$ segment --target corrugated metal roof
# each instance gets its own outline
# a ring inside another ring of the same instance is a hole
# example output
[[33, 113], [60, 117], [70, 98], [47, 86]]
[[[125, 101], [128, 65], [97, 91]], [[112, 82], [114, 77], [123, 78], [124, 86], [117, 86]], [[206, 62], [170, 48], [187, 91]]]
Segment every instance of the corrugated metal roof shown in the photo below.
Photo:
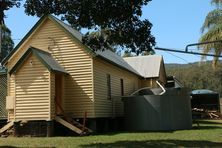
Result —
[[20, 59], [15, 65], [9, 72], [10, 74], [16, 71], [31, 53], [37, 57], [43, 65], [45, 65], [48, 70], [51, 71], [65, 73], [69, 73], [67, 72], [66, 72], [64, 68], [60, 66], [58, 62], [55, 60], [53, 58], [50, 53], [44, 51], [31, 47], [30, 47]]
[[142, 76], [145, 78], [159, 77], [161, 63], [162, 61], [162, 56], [156, 55], [149, 55], [147, 56], [128, 57], [123, 59], [133, 68]]
[[60, 66], [58, 62], [51, 56], [51, 54], [34, 48], [32, 50], [35, 55], [39, 57], [37, 58], [41, 58], [40, 59], [44, 64], [44, 66], [45, 64], [47, 68], [48, 66], [48, 70], [49, 69], [56, 72], [68, 73], [64, 68]]
[[96, 54], [104, 58], [105, 58], [111, 62], [120, 66], [140, 76], [140, 74], [132, 67], [120, 56], [113, 52], [109, 50], [106, 50], [102, 51], [98, 50], [97, 52], [96, 50]]

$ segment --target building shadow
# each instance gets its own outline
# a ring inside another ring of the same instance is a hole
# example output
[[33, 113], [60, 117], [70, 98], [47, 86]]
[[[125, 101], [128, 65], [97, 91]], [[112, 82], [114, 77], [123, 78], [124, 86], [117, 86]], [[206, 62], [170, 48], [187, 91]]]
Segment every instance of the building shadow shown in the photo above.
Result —
[[178, 140], [172, 140], [168, 139], [170, 140], [156, 140], [138, 141], [119, 141], [112, 143], [93, 143], [91, 144], [81, 145], [81, 147], [124, 147], [131, 148], [129, 147], [135, 148], [140, 147], [138, 148], [145, 147], [170, 147], [168, 148], [175, 147], [222, 147], [222, 143], [220, 142], [202, 141], [196, 141]]

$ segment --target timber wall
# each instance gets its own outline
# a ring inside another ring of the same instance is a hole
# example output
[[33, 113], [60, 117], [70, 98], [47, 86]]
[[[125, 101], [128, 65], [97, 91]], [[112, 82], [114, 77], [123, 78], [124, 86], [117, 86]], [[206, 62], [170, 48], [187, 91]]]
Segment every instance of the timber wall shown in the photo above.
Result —
[[[94, 82], [94, 91], [95, 111], [96, 117], [114, 117], [123, 116], [123, 103], [121, 100], [121, 79], [123, 79], [124, 89], [124, 95], [128, 95], [133, 92], [139, 88], [138, 76], [135, 75], [121, 68], [114, 66], [111, 64], [105, 61], [98, 58], [95, 58], [93, 62]], [[107, 90], [108, 92], [107, 83], [107, 74], [111, 75], [110, 76], [111, 86], [111, 99], [107, 98]]]
[[[70, 74], [64, 77], [64, 90], [63, 107], [65, 111], [69, 114], [73, 115], [74, 117], [79, 118], [84, 116], [84, 112], [87, 111], [87, 117], [94, 117], [93, 95], [92, 80], [92, 60], [88, 52], [85, 51], [82, 46], [78, 44], [75, 40], [68, 35], [63, 29], [50, 19], [47, 18], [32, 34], [20, 47], [17, 51], [9, 60], [7, 66], [9, 70], [11, 69], [30, 46], [46, 51], [51, 53], [54, 59], [58, 61], [58, 63]], [[15, 78], [12, 74], [9, 78], [9, 87], [8, 95], [15, 96]], [[11, 119], [13, 116], [13, 112], [8, 112], [11, 114], [10, 117]], [[53, 80], [51, 78], [51, 83]]]

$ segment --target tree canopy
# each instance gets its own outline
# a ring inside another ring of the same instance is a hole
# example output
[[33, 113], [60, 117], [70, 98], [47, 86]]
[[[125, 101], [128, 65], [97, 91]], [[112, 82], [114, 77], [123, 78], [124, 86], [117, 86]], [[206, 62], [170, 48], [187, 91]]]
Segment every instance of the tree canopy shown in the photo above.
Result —
[[4, 11], [9, 9], [13, 7], [14, 6], [18, 7], [20, 5], [20, 1], [22, 0], [0, 0], [0, 63], [2, 60], [13, 47], [14, 45], [14, 43], [11, 38], [11, 32], [5, 25], [4, 20], [5, 16]]
[[222, 78], [222, 68], [221, 61], [217, 61], [221, 64], [218, 64], [218, 69], [213, 70], [213, 67], [209, 65], [211, 65], [211, 61], [207, 61], [207, 62], [201, 64], [197, 62], [196, 63], [184, 64], [165, 64], [167, 75], [171, 75], [176, 76], [176, 78], [186, 87], [191, 89], [189, 90], [202, 89], [207, 89], [215, 91], [221, 94], [222, 94], [222, 82], [221, 84]]
[[71, 26], [78, 30], [85, 28], [91, 31], [86, 33], [83, 39], [83, 42], [95, 50], [100, 49], [104, 50], [105, 49], [121, 47], [137, 54], [143, 53], [144, 51], [149, 52], [154, 50], [152, 48], [155, 44], [155, 38], [152, 36], [151, 31], [152, 24], [146, 19], [141, 21], [142, 11], [142, 7], [148, 4], [152, 0], [72, 0], [74, 1], [66, 0], [26, 0], [24, 5], [26, 14], [34, 16], [35, 15], [39, 17], [46, 14], [53, 14], [59, 16], [64, 20], [71, 24]]
[[[202, 27], [201, 30], [203, 34], [201, 38], [200, 37], [199, 42], [207, 42], [211, 41], [222, 40], [222, 0], [212, 0], [211, 3], [211, 4], [216, 6], [216, 9], [213, 10], [208, 13], [206, 17]], [[216, 43], [210, 44], [206, 44], [199, 46], [204, 49], [203, 50], [204, 53], [213, 52], [216, 54], [214, 55], [221, 55], [222, 49], [222, 42], [218, 42]], [[214, 68], [216, 66], [218, 61], [218, 57], [214, 57], [213, 64]]]
[[1, 51], [2, 49], [1, 57], [2, 59], [7, 56], [9, 52], [13, 49], [14, 45], [14, 43], [12, 39], [11, 38], [11, 32], [9, 28], [7, 28], [4, 24], [2, 27], [2, 42], [1, 49], [2, 47]]
[[0, 0], [0, 24], [4, 24], [4, 18], [5, 16], [4, 11], [9, 9], [13, 7], [13, 6], [17, 6], [17, 8], [20, 4], [20, 1], [22, 0]]

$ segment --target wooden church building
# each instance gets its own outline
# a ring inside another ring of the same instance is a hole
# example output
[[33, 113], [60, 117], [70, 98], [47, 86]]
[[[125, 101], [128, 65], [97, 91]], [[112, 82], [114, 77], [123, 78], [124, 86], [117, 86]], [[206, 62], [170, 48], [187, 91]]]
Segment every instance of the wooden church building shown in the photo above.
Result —
[[148, 86], [156, 80], [161, 80], [162, 83], [166, 83], [166, 75], [162, 57], [158, 57], [159, 61], [155, 61], [156, 66], [150, 68], [143, 64], [143, 68], [147, 68], [146, 72], [157, 68], [155, 75], [147, 75], [141, 74], [141, 70], [135, 69], [133, 65], [130, 65], [131, 60], [125, 60], [111, 51], [97, 51], [95, 52], [88, 47], [82, 44], [82, 35], [77, 31], [53, 16], [49, 15], [41, 18], [8, 56], [4, 59], [2, 63], [7, 69], [7, 91], [6, 104], [8, 124], [0, 130], [0, 132], [4, 132], [10, 127], [15, 125], [22, 129], [19, 123], [25, 123], [38, 121], [42, 121], [52, 124], [52, 121], [56, 121], [80, 134], [83, 132], [82, 127], [76, 126], [70, 123], [70, 119], [77, 119], [82, 122], [84, 129], [88, 127], [96, 131], [107, 122], [106, 119], [115, 119], [124, 115], [123, 110], [123, 104], [120, 96], [129, 95], [136, 90], [142, 87]]

